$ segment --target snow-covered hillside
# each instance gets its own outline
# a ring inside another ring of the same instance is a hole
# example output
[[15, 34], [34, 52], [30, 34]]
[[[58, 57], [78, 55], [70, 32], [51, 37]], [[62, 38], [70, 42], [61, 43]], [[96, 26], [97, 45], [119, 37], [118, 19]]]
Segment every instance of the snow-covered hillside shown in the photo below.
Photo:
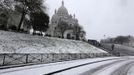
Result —
[[108, 53], [104, 51], [95, 47], [90, 45], [87, 43], [81, 41], [77, 41], [64, 39], [56, 38], [49, 37], [35, 36], [37, 35], [33, 36], [28, 34], [18, 33], [12, 32], [0, 31], [0, 53]]

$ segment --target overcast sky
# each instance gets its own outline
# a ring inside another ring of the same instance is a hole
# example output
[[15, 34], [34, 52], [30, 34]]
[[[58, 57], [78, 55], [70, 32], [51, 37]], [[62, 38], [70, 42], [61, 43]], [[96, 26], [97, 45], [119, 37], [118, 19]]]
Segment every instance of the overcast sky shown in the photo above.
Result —
[[[76, 16], [79, 21], [79, 24], [83, 26], [83, 27], [86, 32], [86, 38], [91, 39], [98, 39], [96, 40], [103, 39], [105, 34], [106, 36], [107, 37], [114, 37], [118, 35], [134, 35], [134, 0], [64, 0], [65, 7], [67, 8], [69, 13], [72, 14], [76, 13], [75, 14]], [[46, 3], [48, 8], [48, 12], [50, 16], [50, 17], [54, 14], [54, 10], [59, 8], [61, 5], [61, 1], [63, 0], [46, 0]]]

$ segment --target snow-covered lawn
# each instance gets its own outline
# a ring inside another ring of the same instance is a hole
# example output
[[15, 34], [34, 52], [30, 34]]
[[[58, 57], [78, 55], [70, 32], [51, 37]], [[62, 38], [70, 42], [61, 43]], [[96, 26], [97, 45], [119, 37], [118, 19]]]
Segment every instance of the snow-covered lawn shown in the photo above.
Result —
[[106, 52], [91, 45], [90, 45], [87, 43], [81, 41], [77, 41], [64, 39], [56, 38], [49, 37], [35, 36], [37, 35], [33, 36], [28, 34], [19, 33], [11, 32], [4, 31], [0, 31], [0, 53], [108, 53]]

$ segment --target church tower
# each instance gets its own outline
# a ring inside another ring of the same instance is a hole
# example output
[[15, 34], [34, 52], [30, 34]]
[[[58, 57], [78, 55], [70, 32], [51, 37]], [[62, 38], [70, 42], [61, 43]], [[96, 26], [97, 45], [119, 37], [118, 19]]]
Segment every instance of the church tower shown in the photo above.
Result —
[[[73, 32], [75, 32], [75, 28], [74, 28], [77, 24], [79, 27], [78, 21], [75, 16], [75, 13], [72, 17], [68, 12], [68, 11], [65, 6], [64, 1], [63, 2], [62, 0], [61, 5], [58, 9], [57, 11], [55, 8], [54, 14], [51, 19], [51, 23], [50, 23], [48, 31], [48, 35], [52, 36], [53, 37], [61, 37], [65, 38], [70, 39], [76, 39], [76, 34]], [[61, 32], [60, 28], [58, 28], [59, 22], [62, 21], [66, 23], [67, 23], [67, 28], [69, 29], [67, 29], [63, 32]], [[63, 34], [61, 33], [65, 33]], [[64, 35], [64, 37], [62, 36]]]

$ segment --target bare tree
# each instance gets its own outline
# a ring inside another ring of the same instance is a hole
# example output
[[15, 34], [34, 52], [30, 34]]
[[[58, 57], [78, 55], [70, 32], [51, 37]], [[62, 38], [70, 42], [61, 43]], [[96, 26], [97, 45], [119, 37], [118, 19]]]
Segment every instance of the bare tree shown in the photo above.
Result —
[[62, 38], [64, 38], [64, 33], [68, 28], [69, 27], [67, 23], [63, 21], [60, 20], [58, 23], [57, 29], [59, 29], [60, 34], [61, 32]]
[[17, 4], [16, 7], [20, 8], [19, 9], [18, 11], [22, 14], [21, 17], [18, 27], [18, 31], [19, 31], [24, 20], [26, 14], [35, 12], [39, 12], [46, 9], [47, 8], [43, 5], [43, 1], [45, 0], [15, 0]]
[[0, 9], [9, 10], [10, 10], [14, 8], [14, 0], [0, 0]]
[[82, 27], [80, 27], [77, 23], [74, 27], [74, 33], [76, 36], [76, 40], [77, 40], [81, 39], [78, 37], [80, 37], [80, 33], [82, 29]]
[[20, 31], [21, 26], [25, 18], [25, 15], [28, 14], [35, 12], [45, 11], [46, 10], [46, 6], [43, 5], [44, 1], [45, 0], [0, 0], [0, 8], [3, 9], [5, 10], [3, 11], [8, 11], [9, 13], [9, 10], [13, 10], [21, 13], [21, 17], [18, 27], [18, 31]]
[[45, 13], [43, 11], [41, 12], [36, 12], [31, 14], [31, 18], [30, 22], [31, 22], [34, 29], [35, 30], [43, 32], [43, 31], [47, 31], [49, 22], [49, 16]]
[[125, 36], [117, 36], [114, 41], [115, 42], [121, 44], [126, 43], [124, 42], [129, 42], [129, 37]]
[[1, 22], [2, 26], [1, 29], [4, 30], [2, 29], [7, 30], [7, 25], [8, 19], [11, 15], [12, 11], [13, 13], [14, 7], [14, 1], [12, 0], [0, 0], [0, 11], [2, 12], [0, 16], [1, 16], [0, 19], [1, 17]]

